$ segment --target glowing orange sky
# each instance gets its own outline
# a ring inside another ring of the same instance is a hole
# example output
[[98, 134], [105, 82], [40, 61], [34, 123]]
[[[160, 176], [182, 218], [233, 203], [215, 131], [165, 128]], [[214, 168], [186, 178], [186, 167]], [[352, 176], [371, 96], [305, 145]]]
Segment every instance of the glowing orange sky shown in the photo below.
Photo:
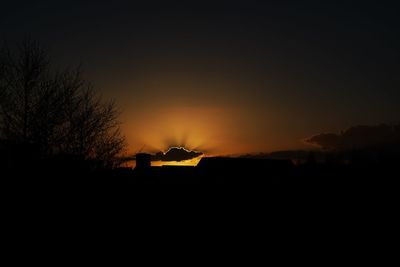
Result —
[[[380, 123], [388, 112], [377, 113], [368, 106], [363, 107], [364, 112], [349, 113], [347, 108], [342, 108], [328, 98], [320, 96], [316, 101], [315, 91], [308, 94], [300, 93], [292, 88], [300, 87], [294, 83], [299, 81], [279, 81], [267, 75], [261, 80], [243, 80], [238, 74], [227, 72], [202, 72], [198, 70], [183, 70], [181, 66], [170, 68], [165, 62], [156, 69], [142, 68], [141, 72], [118, 82], [114, 80], [108, 85], [104, 81], [105, 87], [114, 88], [104, 92], [117, 99], [118, 104], [123, 108], [122, 118], [122, 129], [127, 138], [129, 155], [135, 154], [144, 146], [143, 152], [152, 152], [165, 151], [172, 146], [181, 146], [191, 150], [202, 151], [206, 156], [227, 155], [237, 155], [251, 153], [270, 152], [279, 150], [311, 148], [301, 141], [317, 133], [327, 131], [337, 131], [359, 123]], [[377, 107], [383, 112], [386, 108], [376, 99]]]
[[191, 150], [203, 151], [207, 156], [218, 155], [225, 155], [262, 152], [285, 148], [301, 147], [300, 139], [290, 140], [285, 140], [274, 124], [278, 120], [271, 111], [271, 119], [261, 112], [258, 116], [253, 116], [255, 108], [244, 107], [240, 108], [227, 105], [218, 107], [214, 106], [197, 106], [193, 107], [185, 106], [179, 107], [175, 106], [161, 106], [156, 109], [152, 108], [140, 110], [136, 110], [130, 114], [126, 114], [126, 121], [130, 122], [123, 125], [128, 139], [130, 152], [135, 153], [144, 146], [143, 152], [165, 151], [172, 146], [181, 146]]
[[133, 154], [145, 145], [145, 152], [165, 151], [169, 146], [181, 146], [202, 151], [209, 155], [221, 155], [265, 152], [306, 147], [301, 140], [321, 132], [336, 132], [360, 124], [398, 123], [400, 111], [399, 46], [400, 25], [398, 4], [379, 1], [365, 1], [361, 4], [342, 1], [303, 3], [299, 1], [237, 1], [202, 1], [201, 6], [196, 1], [174, 4], [169, 1], [117, 1], [94, 5], [85, 1], [42, 1], [3, 1], [0, 34], [9, 45], [29, 34], [50, 49], [57, 66], [75, 66], [82, 62], [84, 75], [107, 100], [113, 98], [123, 111], [121, 118], [123, 133], [127, 136], [128, 154]]

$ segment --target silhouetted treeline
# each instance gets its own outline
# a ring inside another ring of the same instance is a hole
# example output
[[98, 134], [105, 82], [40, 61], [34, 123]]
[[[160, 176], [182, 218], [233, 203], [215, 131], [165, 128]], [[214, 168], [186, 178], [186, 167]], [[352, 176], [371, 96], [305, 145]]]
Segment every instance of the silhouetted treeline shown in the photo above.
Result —
[[[89, 83], [83, 79], [80, 67], [58, 71], [52, 67], [48, 53], [39, 44], [27, 38], [17, 49], [11, 49], [5, 45], [0, 49], [0, 146], [1, 168], [12, 169], [17, 169], [27, 165], [36, 168], [41, 166], [40, 162], [46, 162], [48, 168], [52, 168], [51, 162], [64, 162], [64, 168], [68, 168], [69, 163], [75, 165], [69, 168], [78, 168], [78, 161], [84, 162], [88, 161], [97, 163], [91, 165], [104, 168], [114, 167], [118, 164], [117, 159], [124, 147], [125, 141], [120, 131], [118, 118], [119, 112], [113, 101], [103, 102]], [[61, 168], [60, 172], [69, 171]], [[31, 166], [33, 161], [36, 166]]]

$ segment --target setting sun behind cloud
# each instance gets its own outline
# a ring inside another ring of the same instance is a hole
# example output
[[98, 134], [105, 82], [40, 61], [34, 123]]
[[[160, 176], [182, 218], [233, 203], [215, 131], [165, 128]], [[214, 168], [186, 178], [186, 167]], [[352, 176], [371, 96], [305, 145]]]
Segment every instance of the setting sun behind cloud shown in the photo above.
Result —
[[234, 117], [229, 111], [211, 107], [203, 108], [198, 107], [166, 108], [163, 107], [154, 112], [143, 114], [138, 114], [135, 118], [135, 123], [131, 127], [131, 131], [138, 138], [138, 145], [145, 145], [144, 152], [151, 152], [166, 151], [172, 147], [183, 147], [189, 150], [194, 150], [203, 152], [207, 154], [212, 154], [224, 144], [229, 134], [231, 127], [231, 118]]

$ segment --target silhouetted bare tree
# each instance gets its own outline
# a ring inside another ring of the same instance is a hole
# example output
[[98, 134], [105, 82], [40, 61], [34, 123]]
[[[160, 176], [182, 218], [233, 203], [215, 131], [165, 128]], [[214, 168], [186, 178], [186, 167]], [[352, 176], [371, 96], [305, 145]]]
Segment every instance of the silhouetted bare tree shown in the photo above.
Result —
[[49, 156], [59, 154], [70, 154], [80, 156], [86, 159], [100, 160], [108, 167], [114, 166], [118, 155], [123, 151], [125, 144], [124, 138], [120, 132], [118, 119], [119, 113], [114, 102], [104, 103], [100, 97], [96, 95], [91, 85], [82, 78], [80, 67], [72, 70], [67, 69], [62, 71], [56, 72], [51, 69], [48, 53], [35, 42], [30, 40], [25, 40], [17, 52], [13, 53], [6, 47], [1, 49], [0, 56], [0, 138], [16, 144], [33, 145], [37, 146], [41, 156]]

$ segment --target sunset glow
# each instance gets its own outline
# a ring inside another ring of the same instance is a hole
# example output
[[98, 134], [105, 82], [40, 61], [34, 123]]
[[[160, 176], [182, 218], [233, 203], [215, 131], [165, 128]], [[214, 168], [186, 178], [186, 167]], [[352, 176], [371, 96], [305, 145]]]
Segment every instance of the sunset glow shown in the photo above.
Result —
[[395, 184], [400, 160], [400, 1], [250, 1], [246, 0], [190, 1], [104, 1], [50, 0], [34, 1], [2, 1], [0, 21], [0, 176], [6, 188], [28, 187], [35, 193], [35, 186], [47, 192], [59, 191], [127, 195], [133, 194], [144, 185], [230, 185], [261, 188], [286, 187], [311, 188], [318, 192], [327, 188], [350, 188], [362, 185]]
[[171, 147], [177, 146], [201, 152], [208, 156], [227, 155], [234, 155], [246, 153], [254, 153], [282, 148], [299, 147], [303, 145], [300, 136], [291, 140], [289, 135], [278, 133], [279, 128], [285, 127], [286, 122], [269, 114], [261, 113], [257, 116], [252, 116], [251, 112], [257, 112], [255, 107], [226, 105], [219, 107], [208, 106], [190, 107], [186, 106], [178, 107], [161, 106], [156, 109], [138, 110], [132, 115], [126, 114], [126, 122], [124, 126], [130, 146], [129, 151], [134, 154], [142, 148], [141, 152], [155, 153], [161, 151], [166, 151]]
[[154, 166], [196, 166], [200, 161], [203, 156], [201, 156], [190, 160], [178, 161], [152, 161], [151, 165]]
[[0, 31], [3, 40], [17, 51], [17, 42], [27, 34], [37, 39], [49, 50], [53, 65], [50, 70], [56, 74], [59, 67], [73, 67], [82, 63], [82, 77], [93, 85], [95, 92], [105, 101], [114, 100], [121, 113], [117, 115], [126, 143], [126, 158], [133, 158], [137, 152], [151, 153], [165, 152], [171, 147], [183, 147], [189, 150], [202, 152], [206, 157], [263, 153], [285, 150], [316, 149], [303, 141], [311, 136], [326, 132], [336, 133], [357, 125], [372, 125], [398, 123], [400, 113], [398, 67], [399, 35], [398, 4], [362, 1], [358, 4], [337, 1], [328, 5], [322, 1], [257, 1], [205, 1], [200, 5], [191, 1], [179, 4], [162, 1], [151, 2], [119, 1], [96, 5], [79, 1], [46, 1], [39, 3], [32, 1], [7, 1], [2, 8], [5, 12], [1, 18]]

